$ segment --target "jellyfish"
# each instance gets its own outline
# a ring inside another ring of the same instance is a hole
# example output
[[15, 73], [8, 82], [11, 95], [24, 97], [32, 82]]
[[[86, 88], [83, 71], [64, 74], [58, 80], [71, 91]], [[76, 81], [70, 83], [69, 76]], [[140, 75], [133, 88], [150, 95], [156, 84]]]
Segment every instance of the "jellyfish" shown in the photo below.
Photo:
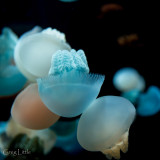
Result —
[[31, 84], [22, 91], [16, 98], [12, 106], [11, 113], [12, 116], [15, 121], [23, 126], [27, 128], [34, 129], [44, 129], [49, 127], [55, 123], [60, 117], [49, 110], [48, 109], [41, 100], [41, 99], [38, 92], [38, 87], [36, 83], [35, 84]]
[[75, 117], [81, 114], [92, 102], [98, 96], [99, 92], [104, 80], [104, 76], [103, 75], [95, 74], [88, 73], [89, 69], [85, 55], [83, 50], [79, 50], [76, 52], [75, 50], [71, 50], [70, 52], [66, 50], [59, 50], [55, 54], [54, 53], [52, 58], [51, 67], [49, 71], [49, 75], [47, 77], [38, 79], [37, 81], [38, 85], [39, 94], [43, 102], [48, 108], [49, 110], [58, 115], [64, 117]]
[[132, 89], [134, 90], [127, 91], [122, 93], [121, 96], [127, 99], [133, 103], [133, 104], [137, 104], [137, 103], [139, 96], [141, 93], [138, 89]]
[[141, 116], [151, 116], [159, 112], [160, 110], [160, 89], [156, 86], [150, 86], [147, 91], [146, 93], [141, 93], [138, 99], [137, 104], [137, 114]]
[[0, 134], [5, 131], [7, 123], [8, 122], [2, 121], [0, 123]]
[[129, 67], [128, 67], [120, 69], [116, 72], [113, 78], [113, 84], [115, 87], [117, 89], [122, 92], [124, 92], [134, 89], [136, 89], [140, 91], [143, 91], [145, 87], [145, 81], [143, 77], [133, 68]]
[[[83, 151], [83, 149], [79, 144], [77, 140], [77, 127], [79, 119], [76, 119], [72, 121], [58, 121], [57, 124], [56, 128], [52, 128], [56, 134], [57, 136], [55, 147], [59, 148], [68, 153], [69, 154], [76, 154], [82, 151]], [[69, 127], [70, 130], [69, 131], [68, 130]], [[66, 132], [66, 131], [67, 130], [69, 132]]]
[[42, 30], [43, 29], [39, 26], [36, 26], [34, 27], [30, 30], [24, 33], [20, 36], [20, 39], [24, 38], [30, 35], [41, 32]]
[[51, 61], [52, 54], [53, 54], [58, 50], [62, 49], [69, 50], [71, 49], [70, 45], [66, 42], [65, 36], [64, 34], [59, 32], [58, 30], [50, 28], [46, 28], [48, 29], [45, 29], [40, 32], [34, 34], [30, 34], [19, 39], [19, 40], [15, 48], [14, 56], [15, 62], [18, 68], [26, 78], [32, 82], [36, 82], [36, 79], [39, 78], [47, 76], [49, 69], [50, 69]]
[[132, 103], [126, 99], [122, 97], [116, 96], [105, 96], [97, 99], [87, 108], [81, 116], [78, 125], [77, 133], [77, 137], [78, 141], [83, 148], [89, 151], [100, 151], [105, 154], [107, 158], [111, 159], [113, 156], [116, 160], [120, 158], [120, 150], [125, 153], [127, 152], [128, 148], [128, 141], [129, 129], [135, 117], [135, 109]]
[[2, 31], [2, 35], [0, 35], [0, 97], [10, 96], [13, 95], [17, 93], [23, 88], [26, 83], [26, 78], [22, 75], [18, 69], [14, 64], [13, 55], [15, 46], [16, 46], [18, 39], [17, 35], [9, 28], [8, 27], [4, 27]]
[[72, 120], [68, 121], [67, 119], [67, 121], [63, 120], [59, 120], [49, 128], [52, 130], [56, 133], [57, 136], [66, 136], [72, 133], [75, 129], [77, 125], [77, 120]]

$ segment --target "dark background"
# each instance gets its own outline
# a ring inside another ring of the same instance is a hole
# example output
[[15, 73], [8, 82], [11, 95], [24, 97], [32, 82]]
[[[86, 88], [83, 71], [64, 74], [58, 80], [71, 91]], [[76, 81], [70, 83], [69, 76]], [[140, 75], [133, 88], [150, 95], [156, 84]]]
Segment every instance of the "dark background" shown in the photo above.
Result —
[[[12, 1], [7, 0], [1, 1], [0, 8], [0, 29], [6, 26], [10, 27], [18, 36], [31, 29], [36, 25], [38, 25], [44, 28], [50, 27], [55, 28], [66, 34], [66, 38], [71, 47], [77, 50], [82, 49], [85, 51], [90, 69], [91, 73], [98, 73], [105, 74], [106, 77], [99, 96], [110, 95], [118, 95], [120, 94], [114, 87], [112, 83], [112, 79], [115, 72], [122, 67], [133, 67], [138, 70], [141, 75], [145, 78], [146, 84], [146, 90], [151, 84], [160, 87], [159, 64], [159, 56], [158, 58], [159, 51], [157, 39], [158, 38], [158, 25], [157, 27], [158, 19], [157, 6], [154, 2], [150, 3], [143, 0], [126, 0], [122, 1], [96, 0], [92, 1], [86, 0], [82, 0], [72, 3], [66, 3], [55, 0], [16, 0]], [[130, 130], [129, 145], [129, 151], [125, 154], [122, 153], [122, 160], [155, 159], [159, 154], [158, 146], [160, 141], [159, 139], [160, 131], [159, 132], [160, 112], [154, 116], [148, 117], [141, 117], [137, 115], [135, 120]], [[71, 156], [59, 150], [55, 149], [45, 159], [78, 159], [76, 160], [85, 159], [90, 159], [101, 160], [106, 158], [102, 154], [85, 151], [74, 156]], [[8, 120], [10, 113], [10, 108], [15, 97], [0, 99], [0, 105], [1, 109], [0, 114], [0, 120]], [[139, 40], [133, 44], [122, 46], [118, 45], [117, 38], [120, 36], [133, 33], [138, 34]], [[123, 11], [112, 11], [105, 13], [100, 19], [101, 11], [101, 6], [108, 3], [115, 3], [119, 4], [123, 7]]]

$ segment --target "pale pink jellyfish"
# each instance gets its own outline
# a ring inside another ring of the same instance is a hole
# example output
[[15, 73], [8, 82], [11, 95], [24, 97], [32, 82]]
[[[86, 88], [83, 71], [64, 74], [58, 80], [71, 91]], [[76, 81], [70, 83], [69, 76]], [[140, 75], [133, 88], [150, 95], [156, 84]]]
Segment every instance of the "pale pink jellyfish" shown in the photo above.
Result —
[[44, 104], [41, 100], [38, 92], [38, 88], [37, 84], [31, 84], [21, 92], [16, 98], [13, 104], [11, 112], [13, 118], [16, 122], [21, 124], [22, 125], [27, 128], [34, 129], [42, 129], [50, 127], [53, 124], [61, 117], [57, 115], [50, 111]]

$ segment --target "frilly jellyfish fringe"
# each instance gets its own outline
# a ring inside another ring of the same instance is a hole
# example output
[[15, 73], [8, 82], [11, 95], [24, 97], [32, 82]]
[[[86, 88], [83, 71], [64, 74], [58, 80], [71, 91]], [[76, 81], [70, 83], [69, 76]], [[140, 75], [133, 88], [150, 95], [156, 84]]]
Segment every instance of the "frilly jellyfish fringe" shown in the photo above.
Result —
[[129, 131], [128, 131], [124, 133], [120, 139], [120, 141], [115, 144], [116, 145], [112, 147], [101, 152], [104, 154], [105, 154], [108, 159], [112, 159], [112, 157], [116, 159], [120, 159], [120, 150], [124, 153], [126, 153], [128, 150], [128, 141]]
[[49, 71], [49, 74], [52, 75], [62, 74], [64, 71], [68, 72], [75, 69], [76, 70], [80, 72], [84, 72], [88, 73], [89, 71], [89, 69], [86, 57], [83, 50], [78, 50], [76, 53], [76, 50], [72, 49], [71, 51], [63, 50], [62, 51], [60, 50], [53, 54], [51, 62], [51, 67]]
[[104, 80], [104, 76], [103, 75], [82, 73], [74, 70], [69, 72], [63, 72], [65, 73], [55, 76], [51, 75], [45, 78], [39, 79], [36, 81], [38, 82], [38, 86], [39, 94], [43, 102], [48, 108], [49, 110], [58, 115], [65, 117], [74, 117], [80, 115], [92, 102], [98, 96], [99, 92]]
[[114, 96], [105, 96], [97, 99], [85, 110], [81, 116], [79, 121], [77, 133], [77, 137], [78, 141], [83, 148], [89, 151], [100, 151], [103, 153], [110, 159], [113, 157], [116, 159], [120, 159], [120, 150], [125, 153], [128, 149], [128, 139], [129, 129], [135, 117], [135, 109], [131, 102], [126, 99], [122, 97]]

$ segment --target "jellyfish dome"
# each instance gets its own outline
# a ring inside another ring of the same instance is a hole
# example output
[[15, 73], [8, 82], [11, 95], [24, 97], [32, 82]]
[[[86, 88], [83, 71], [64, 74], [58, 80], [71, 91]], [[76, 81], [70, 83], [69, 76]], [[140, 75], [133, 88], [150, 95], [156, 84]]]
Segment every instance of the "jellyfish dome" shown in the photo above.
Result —
[[33, 34], [34, 32], [31, 34], [26, 35], [19, 39], [15, 49], [14, 56], [15, 62], [19, 69], [30, 81], [35, 82], [37, 78], [41, 78], [42, 77], [47, 76], [51, 63], [51, 58], [52, 56], [56, 51], [62, 49], [69, 50], [72, 48], [67, 43], [64, 34], [59, 32], [58, 30], [50, 28], [46, 28], [48, 29], [45, 29], [40, 32]]
[[79, 122], [77, 131], [77, 135], [78, 141], [83, 148], [89, 151], [100, 151], [104, 153], [109, 158], [113, 157], [117, 159], [121, 158], [120, 157], [120, 151], [121, 149], [124, 153], [127, 152], [128, 146], [128, 139], [129, 129], [135, 117], [135, 109], [131, 102], [126, 99], [122, 97], [114, 96], [105, 96], [97, 99], [89, 106], [81, 116]]
[[41, 100], [41, 99], [38, 92], [38, 88], [37, 84], [31, 84], [21, 92], [16, 98], [12, 106], [11, 113], [12, 116], [15, 121], [16, 122], [27, 128], [34, 129], [44, 129], [49, 127], [55, 123], [60, 117], [49, 110], [48, 109]]
[[128, 67], [120, 69], [116, 72], [113, 78], [113, 84], [115, 87], [117, 89], [122, 92], [125, 92], [131, 90], [136, 89], [140, 91], [143, 91], [145, 87], [145, 81], [143, 77], [133, 68], [129, 67]]
[[24, 86], [26, 82], [26, 78], [22, 75], [14, 64], [13, 57], [14, 49], [17, 43], [18, 39], [18, 38], [16, 35], [10, 28], [6, 27], [2, 29], [2, 35], [0, 35], [0, 97], [9, 96], [13, 95], [20, 91]]
[[58, 51], [54, 54], [52, 58], [51, 67], [49, 71], [49, 75], [47, 77], [43, 78], [37, 80], [38, 84], [39, 94], [43, 102], [48, 108], [49, 110], [58, 115], [64, 117], [74, 117], [79, 115], [91, 104], [93, 100], [95, 100], [99, 93], [99, 92], [104, 80], [104, 76], [102, 75], [88, 73], [89, 69], [85, 55], [82, 49], [76, 52], [75, 50], [71, 50], [70, 52], [66, 50], [62, 50], [64, 51]]
[[160, 110], [160, 89], [158, 87], [154, 86], [150, 86], [146, 93], [140, 94], [140, 95], [137, 102], [137, 114], [141, 116], [151, 116], [159, 112]]

